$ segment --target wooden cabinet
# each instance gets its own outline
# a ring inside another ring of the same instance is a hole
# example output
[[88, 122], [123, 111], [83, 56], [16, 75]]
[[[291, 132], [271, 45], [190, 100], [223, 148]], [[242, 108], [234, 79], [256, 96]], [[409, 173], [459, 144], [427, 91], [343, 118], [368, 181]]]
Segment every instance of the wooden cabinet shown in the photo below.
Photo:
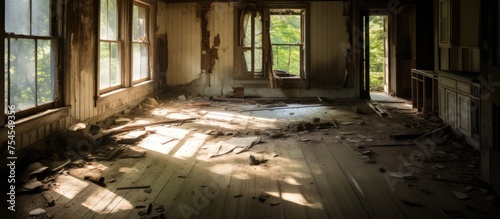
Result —
[[443, 86], [439, 86], [438, 89], [438, 101], [439, 117], [441, 118], [445, 118], [446, 102], [443, 100], [446, 100], [445, 95], [445, 88]]
[[461, 94], [457, 94], [458, 118], [457, 128], [463, 133], [469, 136], [470, 137], [472, 133], [471, 132], [471, 119], [472, 121], [471, 114], [471, 106], [472, 102], [471, 101], [471, 97]]
[[423, 111], [427, 113], [435, 114], [438, 110], [437, 83], [437, 75], [433, 71], [414, 69], [412, 69], [412, 85], [411, 83], [412, 91], [412, 106], [419, 111]]
[[474, 77], [469, 75], [467, 78], [464, 74], [439, 72], [438, 81], [438, 96], [439, 116], [444, 122], [463, 134], [472, 145], [478, 145], [479, 139], [480, 125], [479, 121], [480, 115], [479, 103], [480, 85], [474, 81]]
[[456, 128], [456, 115], [457, 109], [456, 92], [452, 90], [448, 89], [446, 89], [446, 97], [445, 102], [446, 106], [445, 111], [445, 121], [449, 124], [454, 128]]

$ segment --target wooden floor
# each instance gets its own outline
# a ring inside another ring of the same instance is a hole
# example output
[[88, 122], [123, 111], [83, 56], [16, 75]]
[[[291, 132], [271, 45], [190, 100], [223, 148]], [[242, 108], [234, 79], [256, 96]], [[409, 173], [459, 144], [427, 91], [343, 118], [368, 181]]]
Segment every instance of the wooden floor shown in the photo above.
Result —
[[[398, 172], [413, 152], [422, 150], [415, 146], [405, 147], [379, 147], [371, 149], [376, 163], [364, 163], [355, 148], [361, 143], [351, 143], [343, 139], [339, 141], [340, 132], [351, 132], [372, 137], [374, 143], [387, 142], [390, 132], [403, 128], [404, 120], [379, 118], [376, 113], [357, 114], [352, 111], [351, 106], [338, 106], [331, 108], [302, 108], [282, 110], [241, 112], [228, 110], [230, 105], [219, 104], [210, 108], [194, 109], [182, 109], [184, 103], [175, 103], [172, 109], [164, 107], [164, 111], [173, 116], [199, 116], [197, 121], [176, 126], [158, 126], [150, 130], [150, 135], [136, 145], [148, 150], [145, 157], [120, 159], [110, 161], [89, 163], [83, 170], [101, 172], [108, 183], [103, 187], [82, 179], [76, 174], [60, 174], [53, 183], [54, 189], [45, 192], [57, 200], [54, 207], [45, 207], [42, 194], [24, 195], [18, 197], [18, 212], [20, 218], [27, 218], [29, 210], [39, 207], [45, 208], [53, 218], [142, 218], [139, 214], [150, 203], [163, 205], [165, 218], [451, 218], [449, 212], [458, 211], [462, 216], [470, 218], [493, 218], [499, 212], [490, 205], [486, 194], [476, 190], [466, 191], [471, 198], [467, 200], [458, 200], [451, 195], [451, 191], [465, 191], [466, 185], [434, 181], [430, 180], [429, 166], [420, 167], [414, 174], [419, 180], [407, 180], [391, 177], [390, 172]], [[204, 134], [210, 129], [219, 131], [238, 130], [241, 137], [262, 136], [263, 142], [240, 154], [231, 154], [209, 158], [215, 149], [217, 142], [227, 140], [234, 136], [218, 136]], [[312, 117], [320, 117], [322, 121], [336, 120], [340, 127], [309, 132], [288, 132], [286, 137], [274, 139], [262, 134], [262, 130], [286, 127], [287, 123], [297, 121], [312, 121]], [[268, 159], [266, 163], [254, 166], [249, 165], [249, 154]], [[126, 186], [151, 186], [150, 193], [140, 189], [116, 190]], [[457, 164], [443, 164], [453, 168], [462, 168]], [[423, 205], [414, 207], [403, 200]], [[263, 203], [258, 197], [269, 196]], [[175, 139], [165, 144], [165, 139]], [[382, 166], [387, 172], [379, 171]]]

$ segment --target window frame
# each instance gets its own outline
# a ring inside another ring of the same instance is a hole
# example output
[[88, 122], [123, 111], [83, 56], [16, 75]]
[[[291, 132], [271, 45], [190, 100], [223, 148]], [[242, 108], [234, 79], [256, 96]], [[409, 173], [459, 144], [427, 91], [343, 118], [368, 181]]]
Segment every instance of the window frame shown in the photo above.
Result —
[[[124, 69], [124, 45], [125, 43], [123, 39], [122, 28], [122, 17], [123, 15], [122, 10], [123, 6], [120, 0], [116, 0], [117, 16], [117, 31], [116, 29], [117, 40], [101, 39], [101, 15], [100, 17], [101, 11], [101, 1], [107, 1], [107, 5], [109, 0], [99, 0], [98, 5], [99, 5], [98, 9], [97, 18], [98, 22], [97, 29], [97, 54], [96, 63], [97, 67], [96, 72], [97, 72], [96, 79], [96, 89], [98, 92], [98, 94], [102, 94], [110, 92], [124, 87], [125, 81], [126, 79]], [[119, 55], [118, 59], [120, 71], [120, 83], [116, 85], [111, 86], [101, 89], [100, 85], [101, 83], [100, 77], [101, 75], [100, 69], [101, 65], [101, 58], [100, 54], [101, 48], [100, 46], [102, 42], [109, 44], [111, 51], [111, 44], [117, 44], [117, 54]]]
[[[274, 44], [272, 43], [272, 39], [270, 39], [271, 43], [271, 53], [273, 57], [273, 61], [272, 65], [274, 66], [274, 61], [273, 46], [275, 45], [282, 46], [280, 45], [289, 46], [298, 46], [300, 51], [299, 69], [299, 73], [295, 76], [288, 77], [290, 78], [306, 78], [306, 69], [305, 71], [306, 62], [305, 57], [306, 59], [306, 32], [305, 34], [306, 29], [305, 26], [307, 9], [304, 7], [300, 7], [302, 8], [271, 8], [269, 9], [270, 13], [270, 17], [274, 15], [281, 15], [272, 11], [275, 10], [296, 10], [301, 12], [297, 13], [287, 14], [288, 15], [296, 15], [300, 16], [300, 32], [301, 30], [300, 34], [301, 36], [300, 43], [296, 44], [292, 43], [286, 44]], [[273, 67], [273, 71], [276, 70], [280, 70], [278, 69], [274, 69]], [[269, 24], [271, 27], [271, 18], [270, 20], [270, 24]]]
[[[146, 12], [146, 18], [147, 18], [145, 27], [146, 39], [145, 41], [138, 42], [134, 41], [133, 34], [133, 28], [135, 27], [132, 27], [133, 21], [130, 23], [132, 23], [130, 27], [131, 33], [130, 51], [131, 50], [130, 56], [131, 64], [130, 77], [132, 84], [132, 85], [140, 83], [146, 81], [151, 80], [152, 76], [151, 71], [152, 73], [151, 66], [152, 61], [151, 40], [151, 5], [140, 1], [134, 1], [132, 7], [132, 11], [134, 6], [145, 8]], [[147, 65], [148, 73], [147, 77], [141, 78], [140, 78], [136, 80], [133, 79], [134, 72], [134, 66], [133, 68], [134, 63], [133, 50], [134, 44], [138, 44], [137, 43], [142, 46], [143, 45], [147, 45], [148, 51], [147, 50], [148, 56]], [[133, 19], [133, 14], [132, 17]]]
[[[269, 11], [279, 9], [285, 9], [302, 10], [303, 13], [301, 25], [303, 48], [301, 60], [301, 73], [296, 77], [289, 77], [289, 79], [307, 79], [309, 70], [309, 51], [308, 47], [309, 41], [309, 14], [310, 8], [308, 3], [259, 3], [255, 4], [249, 3], [241, 3], [235, 5], [234, 21], [234, 35], [235, 39], [234, 44], [235, 48], [234, 53], [234, 73], [235, 71], [234, 80], [240, 80], [242, 84], [247, 80], [268, 80], [269, 75], [267, 71], [272, 67], [267, 66], [265, 55], [267, 51], [263, 43], [262, 47], [263, 61], [262, 63], [263, 73], [262, 77], [256, 78], [248, 72], [245, 72], [243, 68], [243, 54], [241, 33], [242, 31], [242, 14], [247, 10], [253, 10], [261, 12], [263, 31], [263, 35], [262, 37], [263, 41], [268, 37], [270, 43], [270, 33], [266, 32], [264, 27], [271, 23], [265, 24], [265, 18], [264, 14], [265, 10]], [[272, 57], [272, 51], [270, 51], [271, 55]]]
[[[260, 47], [256, 47], [255, 32], [255, 27], [257, 14], [260, 14], [260, 19], [262, 35], [261, 37], [262, 41], [264, 37], [263, 22], [263, 13], [258, 10], [242, 10], [239, 16], [244, 17], [246, 13], [250, 13], [250, 24], [251, 28], [250, 33], [250, 46], [245, 46], [244, 39], [241, 33], [246, 30], [242, 30], [243, 26], [244, 18], [239, 23], [238, 31], [240, 35], [238, 36], [239, 42], [239, 46], [241, 50], [239, 54], [241, 61], [241, 69], [242, 73], [254, 79], [263, 78], [267, 77], [265, 70], [266, 68], [264, 61], [264, 42], [260, 41]], [[256, 59], [255, 54], [258, 49], [262, 50], [261, 59], [262, 64], [260, 72], [255, 71], [255, 67]], [[250, 51], [251, 55], [251, 69], [244, 70], [244, 66], [243, 61], [245, 60], [244, 56], [246, 51]]]
[[[47, 36], [38, 35], [34, 35], [32, 27], [33, 23], [33, 10], [37, 10], [33, 5], [32, 0], [29, 0], [29, 26], [30, 24], [29, 34], [7, 32], [5, 23], [6, 21], [6, 14], [4, 14], [2, 24], [3, 29], [2, 36], [2, 43], [4, 50], [2, 54], [4, 61], [2, 67], [8, 70], [2, 75], [3, 81], [2, 85], [4, 96], [2, 99], [2, 107], [10, 105], [10, 91], [9, 87], [5, 87], [5, 83], [9, 83], [10, 79], [10, 60], [6, 62], [7, 57], [5, 55], [10, 54], [10, 44], [11, 40], [24, 39], [34, 40], [35, 74], [34, 84], [35, 88], [34, 106], [21, 110], [16, 109], [16, 119], [24, 118], [49, 109], [55, 108], [62, 105], [62, 96], [61, 87], [62, 76], [61, 72], [62, 68], [63, 53], [61, 45], [62, 41], [62, 25], [63, 5], [60, 0], [49, 0], [49, 23], [50, 29]], [[51, 87], [52, 85], [52, 100], [45, 103], [38, 103], [38, 75], [36, 69], [38, 65], [37, 56], [38, 58], [38, 42], [41, 40], [45, 40], [51, 44], [52, 42], [50, 55], [53, 62], [51, 68], [53, 69]], [[4, 108], [4, 112], [2, 115], [2, 123], [6, 123], [6, 113]], [[3, 11], [8, 10], [5, 2], [1, 3]], [[6, 73], [8, 78], [4, 78]], [[7, 93], [5, 93], [5, 89], [7, 89]], [[7, 97], [7, 102], [4, 101]]]
[[[154, 45], [154, 29], [155, 21], [151, 18], [157, 13], [154, 7], [154, 2], [147, 0], [121, 1], [117, 0], [118, 16], [118, 37], [121, 42], [119, 56], [121, 64], [121, 82], [120, 86], [116, 86], [103, 89], [100, 89], [100, 59], [99, 48], [101, 39], [100, 38], [100, 9], [101, 1], [96, 1], [95, 5], [98, 13], [96, 13], [95, 18], [98, 22], [95, 26], [96, 35], [95, 38], [97, 42], [95, 46], [96, 53], [95, 78], [94, 90], [95, 94], [94, 99], [94, 105], [98, 106], [102, 100], [117, 93], [117, 92], [154, 81], [155, 76], [153, 67], [155, 51], [153, 51]], [[133, 11], [135, 5], [140, 5], [146, 7], [148, 20], [149, 22], [146, 27], [147, 28], [148, 46], [148, 77], [137, 80], [133, 80], [133, 31], [132, 27]]]
[[[440, 0], [438, 4], [439, 4], [438, 9], [439, 10], [438, 15], [438, 26], [439, 24], [438, 31], [438, 38], [439, 46], [442, 47], [447, 47], [451, 46], [451, 36], [452, 32], [451, 27], [451, 22], [452, 16], [451, 11], [452, 13], [451, 6], [451, 1], [449, 0]], [[443, 12], [442, 6], [443, 2], [447, 4], [447, 16], [445, 24], [447, 28], [448, 36], [447, 34], [447, 39], [442, 39], [443, 24], [444, 20], [442, 17], [442, 10]]]

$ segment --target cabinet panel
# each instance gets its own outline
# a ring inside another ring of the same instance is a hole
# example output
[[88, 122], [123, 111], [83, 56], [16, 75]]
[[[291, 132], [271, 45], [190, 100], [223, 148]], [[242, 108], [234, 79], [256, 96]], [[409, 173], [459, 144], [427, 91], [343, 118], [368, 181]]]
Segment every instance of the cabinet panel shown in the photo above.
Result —
[[445, 118], [446, 103], [445, 94], [445, 89], [441, 86], [439, 86], [438, 89], [438, 93], [439, 113], [439, 117], [444, 120]]
[[471, 99], [470, 97], [459, 94], [457, 95], [458, 105], [458, 129], [464, 134], [468, 136], [471, 136], [471, 111]]
[[451, 79], [443, 77], [440, 77], [439, 79], [439, 83], [442, 85], [446, 86], [450, 88], [456, 89], [456, 80]]
[[466, 83], [458, 81], [457, 84], [457, 90], [460, 91], [467, 93], [470, 93], [471, 91], [471, 85], [468, 83]]
[[445, 113], [446, 122], [452, 126], [454, 128], [458, 127], [457, 126], [456, 122], [457, 104], [456, 96], [457, 96], [456, 92], [448, 90], [446, 90], [446, 108], [444, 113]]

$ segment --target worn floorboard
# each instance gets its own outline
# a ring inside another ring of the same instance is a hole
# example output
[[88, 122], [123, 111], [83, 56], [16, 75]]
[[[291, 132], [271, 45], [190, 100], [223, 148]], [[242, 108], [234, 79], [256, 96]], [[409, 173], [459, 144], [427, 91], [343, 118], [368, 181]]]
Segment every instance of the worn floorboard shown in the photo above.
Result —
[[[444, 164], [445, 169], [430, 169], [422, 164], [405, 162], [413, 152], [423, 149], [416, 147], [384, 147], [364, 148], [372, 151], [373, 164], [364, 163], [356, 150], [361, 143], [351, 142], [354, 138], [369, 139], [375, 143], [393, 142], [387, 135], [403, 128], [399, 115], [393, 113], [394, 120], [381, 118], [373, 112], [361, 115], [354, 113], [349, 105], [332, 108], [304, 108], [249, 112], [238, 112], [239, 107], [245, 109], [253, 107], [226, 103], [213, 103], [213, 108], [189, 109], [184, 102], [175, 102], [174, 108], [166, 110], [177, 116], [199, 117], [192, 123], [176, 124], [155, 127], [149, 130], [150, 134], [137, 145], [147, 150], [146, 157], [119, 159], [101, 163], [106, 167], [101, 173], [108, 179], [115, 178], [115, 182], [102, 187], [76, 176], [59, 174], [53, 183], [60, 184], [46, 192], [56, 200], [55, 207], [46, 207], [41, 194], [19, 196], [20, 215], [25, 215], [33, 208], [42, 207], [55, 218], [141, 218], [139, 213], [146, 210], [149, 203], [163, 205], [165, 218], [449, 218], [442, 210], [454, 210], [469, 218], [495, 218], [499, 210], [487, 205], [486, 196], [479, 188], [467, 192], [472, 198], [465, 200], [458, 200], [451, 195], [451, 191], [465, 191], [466, 185], [431, 181], [430, 174], [446, 174], [448, 169], [459, 170], [464, 168], [460, 163]], [[262, 141], [241, 154], [231, 153], [218, 157], [208, 158], [219, 141], [225, 141], [233, 137], [244, 137], [261, 136]], [[321, 118], [321, 122], [335, 120], [340, 128], [305, 131], [291, 131], [289, 124], [302, 121], [311, 121], [316, 117]], [[411, 172], [417, 176], [416, 180], [399, 179], [389, 176], [391, 172], [401, 171], [401, 164], [407, 168], [414, 168]], [[249, 165], [249, 154], [268, 160], [264, 164]], [[146, 192], [142, 189], [117, 190], [117, 187], [147, 185], [152, 189]], [[284, 136], [270, 136], [269, 130], [287, 130]], [[422, 207], [411, 206], [400, 201], [405, 200], [422, 204]], [[153, 120], [164, 119], [141, 114]], [[267, 200], [259, 200], [259, 195], [268, 196]], [[205, 133], [212, 129], [216, 134]], [[378, 171], [382, 166], [386, 171]]]

